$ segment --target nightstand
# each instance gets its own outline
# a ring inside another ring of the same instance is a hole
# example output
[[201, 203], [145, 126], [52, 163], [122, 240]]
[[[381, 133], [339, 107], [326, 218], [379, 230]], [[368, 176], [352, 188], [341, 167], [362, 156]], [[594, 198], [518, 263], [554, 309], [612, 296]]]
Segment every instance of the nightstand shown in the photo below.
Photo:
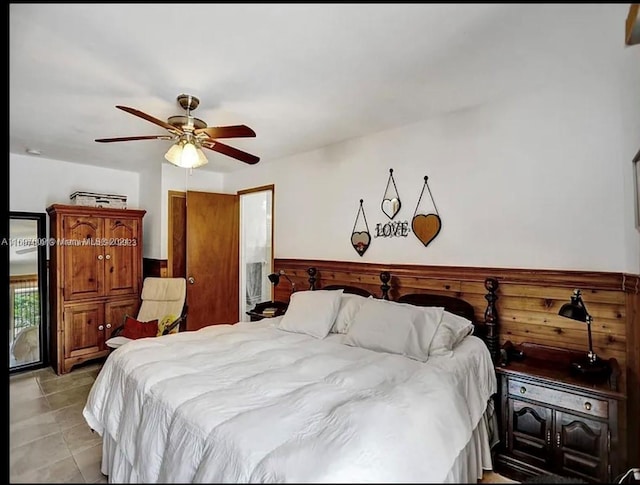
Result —
[[500, 445], [496, 456], [495, 465], [497, 471], [522, 482], [532, 476], [548, 474], [580, 478], [590, 482], [609, 483], [626, 468], [625, 408], [626, 396], [617, 390], [617, 379], [620, 372], [616, 359], [609, 359], [611, 373], [594, 378], [588, 378], [571, 372], [571, 363], [582, 353], [534, 344], [524, 343], [514, 348], [525, 354], [521, 359], [499, 364], [496, 368], [499, 386]]
[[250, 321], [255, 322], [263, 319], [264, 318], [270, 318], [282, 315], [286, 312], [288, 306], [288, 302], [276, 301], [269, 301], [256, 304], [254, 308], [245, 313], [250, 316]]

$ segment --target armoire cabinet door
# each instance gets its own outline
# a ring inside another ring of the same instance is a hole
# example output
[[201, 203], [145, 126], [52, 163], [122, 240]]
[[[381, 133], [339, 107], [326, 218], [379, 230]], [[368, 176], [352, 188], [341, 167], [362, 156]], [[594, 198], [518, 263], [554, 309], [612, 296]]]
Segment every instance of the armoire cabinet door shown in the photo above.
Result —
[[138, 299], [132, 299], [116, 300], [105, 303], [105, 339], [109, 339], [113, 331], [124, 323], [124, 317], [127, 315], [131, 316], [135, 318], [137, 314], [140, 303]]
[[77, 357], [102, 351], [104, 348], [104, 303], [89, 303], [87, 304], [79, 304], [65, 307], [64, 314], [64, 358], [70, 358]]
[[104, 267], [104, 260], [103, 247], [99, 245], [103, 238], [103, 221], [101, 217], [73, 216], [63, 216], [62, 223], [62, 232], [56, 244], [62, 245], [62, 250], [64, 262], [64, 297], [65, 301], [100, 297], [103, 293]]
[[104, 236], [109, 245], [103, 248], [104, 252], [105, 296], [113, 296], [137, 294], [139, 290], [138, 286], [140, 269], [139, 261], [140, 249], [137, 245], [142, 242], [138, 240], [140, 220], [136, 219], [116, 218], [105, 218], [104, 223]]

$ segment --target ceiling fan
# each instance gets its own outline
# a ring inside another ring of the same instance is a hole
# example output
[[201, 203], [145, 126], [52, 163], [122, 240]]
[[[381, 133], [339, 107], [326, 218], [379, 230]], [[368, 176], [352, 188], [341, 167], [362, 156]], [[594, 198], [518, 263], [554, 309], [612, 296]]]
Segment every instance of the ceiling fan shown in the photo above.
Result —
[[165, 156], [168, 161], [178, 166], [186, 168], [197, 168], [209, 162], [200, 147], [203, 147], [249, 164], [256, 164], [260, 159], [256, 156], [219, 142], [218, 138], [231, 138], [256, 137], [255, 131], [245, 125], [238, 125], [214, 127], [208, 127], [204, 121], [191, 115], [191, 111], [195, 110], [198, 106], [200, 101], [197, 97], [186, 94], [180, 94], [177, 98], [178, 104], [186, 111], [186, 115], [178, 115], [169, 117], [166, 122], [134, 108], [117, 105], [117, 108], [155, 124], [166, 129], [170, 134], [124, 137], [95, 139], [96, 142], [104, 143], [139, 140], [172, 140], [176, 142], [170, 147]]

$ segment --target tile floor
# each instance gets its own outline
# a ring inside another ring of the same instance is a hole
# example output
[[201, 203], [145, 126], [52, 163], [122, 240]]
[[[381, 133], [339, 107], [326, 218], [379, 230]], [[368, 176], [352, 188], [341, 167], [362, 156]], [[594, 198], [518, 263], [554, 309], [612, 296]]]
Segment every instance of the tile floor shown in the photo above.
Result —
[[107, 477], [101, 474], [100, 467], [102, 448], [100, 436], [91, 432], [81, 413], [90, 389], [101, 367], [101, 363], [88, 363], [63, 376], [57, 376], [51, 368], [17, 374], [10, 377], [10, 483], [107, 483]]
[[[90, 389], [101, 367], [101, 362], [76, 367], [66, 375], [58, 376], [49, 368], [13, 375], [10, 379], [10, 483], [108, 483], [107, 478], [100, 471], [102, 451], [101, 438], [90, 430], [81, 413]], [[486, 472], [480, 483], [518, 483], [492, 472]]]

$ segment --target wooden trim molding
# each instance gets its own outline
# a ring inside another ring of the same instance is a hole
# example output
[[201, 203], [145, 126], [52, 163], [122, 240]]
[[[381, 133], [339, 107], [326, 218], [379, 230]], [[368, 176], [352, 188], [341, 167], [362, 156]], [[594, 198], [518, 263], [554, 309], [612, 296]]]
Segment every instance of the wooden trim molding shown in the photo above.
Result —
[[358, 273], [367, 272], [378, 273], [382, 271], [388, 271], [393, 267], [392, 276], [398, 277], [427, 278], [431, 280], [456, 280], [470, 282], [483, 282], [489, 276], [496, 279], [500, 284], [505, 283], [538, 286], [558, 286], [570, 288], [587, 288], [592, 290], [635, 291], [640, 275], [589, 271], [520, 269], [504, 268], [448, 266], [439, 266], [346, 262], [326, 260], [315, 260], [283, 259], [277, 258], [276, 263], [277, 269], [284, 268], [294, 268], [306, 271], [310, 267], [322, 268], [323, 272], [351, 270]]
[[640, 275], [627, 274], [623, 274], [623, 288], [626, 293], [640, 294]]
[[11, 275], [10, 278], [10, 284], [15, 284], [23, 282], [33, 282], [37, 283], [39, 281], [38, 276], [38, 274], [24, 274], [22, 275]]
[[[186, 260], [186, 219], [184, 226], [177, 227], [174, 218], [177, 212], [184, 213], [186, 206], [186, 192], [169, 190], [168, 193], [168, 258], [168, 276], [173, 277], [176, 272], [173, 266], [179, 265]], [[175, 238], [184, 243], [181, 247], [176, 248]], [[185, 274], [175, 274], [175, 276], [186, 276], [186, 267]]]
[[626, 20], [625, 31], [625, 44], [630, 45], [640, 44], [640, 4], [631, 4], [629, 8], [629, 12]]
[[247, 189], [239, 190], [236, 195], [245, 195], [251, 193], [265, 191], [271, 190], [273, 193], [274, 189], [274, 184], [267, 184], [269, 185], [265, 185]]

